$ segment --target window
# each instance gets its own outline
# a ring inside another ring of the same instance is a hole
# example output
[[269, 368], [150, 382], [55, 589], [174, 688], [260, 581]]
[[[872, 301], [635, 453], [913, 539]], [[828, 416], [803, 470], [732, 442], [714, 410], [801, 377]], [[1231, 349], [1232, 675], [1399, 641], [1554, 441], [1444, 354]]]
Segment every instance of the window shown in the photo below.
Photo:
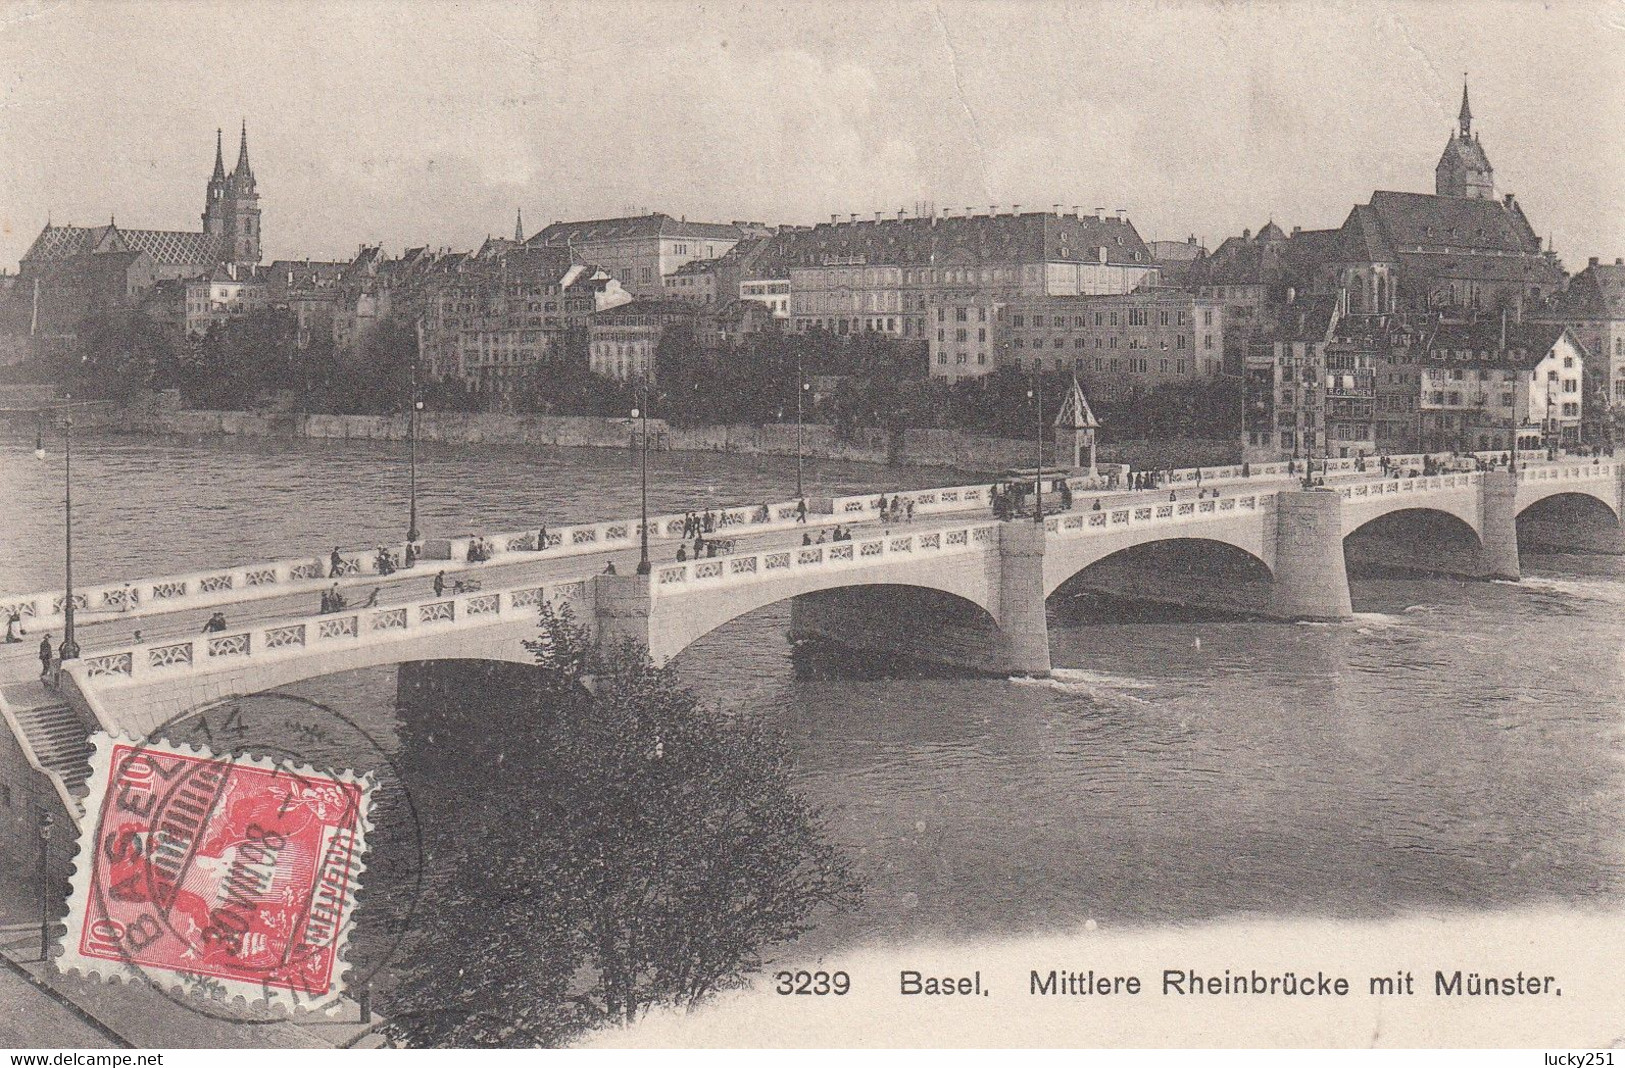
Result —
[[1015, 313], [1012, 318], [1012, 326], [1020, 327], [1024, 325], [1024, 316], [1020, 313]]
[[1211, 350], [1213, 347], [1213, 339], [1211, 334], [1204, 335], [1204, 344], [1203, 346], [1205, 350]]
[[939, 343], [945, 342], [945, 329], [939, 328], [937, 335], [937, 339]]
[[1118, 326], [1118, 314], [1115, 310], [1109, 313], [1110, 325], [1114, 326]]
[[977, 339], [979, 343], [985, 343], [987, 339], [986, 336], [986, 328], [978, 328], [978, 337]]
[[1166, 327], [1170, 324], [1169, 312], [1165, 311], [1161, 311], [1159, 314], [1159, 325]]
[[987, 310], [985, 306], [978, 308], [978, 322], [987, 322]]
[[937, 321], [941, 322], [945, 321], [945, 309], [940, 306], [936, 309], [937, 313]]
[[1184, 375], [1186, 370], [1186, 362], [1183, 358], [1176, 360], [1176, 373], [1180, 375]]
[[956, 315], [955, 317], [957, 322], [968, 322], [968, 309], [962, 307], [955, 309]]
[[1041, 327], [1045, 324], [1044, 316], [1040, 314], [1034, 314], [1032, 317], [1032, 326], [1037, 327]]
[[[1014, 341], [1012, 346], [1016, 349], [1020, 349], [1024, 348], [1024, 343], [1023, 339], [1018, 337]], [[1020, 365], [1019, 359], [1017, 362], [1018, 368]]]
[[1133, 326], [1143, 326], [1147, 325], [1147, 314], [1145, 309], [1136, 309], [1130, 308], [1128, 314], [1128, 325]]
[[1574, 393], [1578, 391], [1578, 380], [1572, 379], [1565, 379], [1563, 382], [1562, 392], [1566, 393]]
[[1175, 345], [1176, 349], [1183, 349], [1185, 346], [1185, 336], [1181, 334], [1176, 336], [1176, 343]]
[[1575, 417], [1579, 415], [1579, 404], [1576, 402], [1565, 402], [1562, 406], [1562, 415], [1565, 417]]
[[1162, 373], [1167, 373], [1169, 369], [1169, 361], [1166, 357], [1159, 360], [1159, 371]]
[[964, 343], [967, 339], [968, 330], [961, 328], [956, 330], [955, 342]]
[[1572, 369], [1574, 364], [1573, 356], [1565, 356], [1563, 362], [1563, 367], [1566, 369]]
[[[1100, 356], [1094, 359], [1094, 369], [1097, 373], [1104, 371], [1103, 360]], [[1620, 384], [1625, 388], [1625, 381]]]
[[946, 365], [947, 361], [946, 353], [939, 353], [937, 361], [939, 365]]

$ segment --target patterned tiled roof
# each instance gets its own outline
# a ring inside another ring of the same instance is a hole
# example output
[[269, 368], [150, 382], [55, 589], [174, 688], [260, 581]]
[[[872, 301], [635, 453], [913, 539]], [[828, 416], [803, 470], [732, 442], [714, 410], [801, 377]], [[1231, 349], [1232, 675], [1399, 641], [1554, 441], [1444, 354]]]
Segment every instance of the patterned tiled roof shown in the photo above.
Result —
[[110, 225], [101, 227], [46, 226], [23, 258], [23, 263], [40, 265], [62, 261], [80, 253], [96, 251], [145, 251], [159, 265], [211, 267], [227, 258], [224, 237], [207, 233], [125, 229]]
[[526, 243], [531, 246], [551, 244], [575, 244], [654, 236], [727, 239], [737, 240], [746, 235], [737, 225], [695, 222], [676, 219], [665, 213], [654, 213], [643, 216], [569, 222], [555, 222], [530, 238]]

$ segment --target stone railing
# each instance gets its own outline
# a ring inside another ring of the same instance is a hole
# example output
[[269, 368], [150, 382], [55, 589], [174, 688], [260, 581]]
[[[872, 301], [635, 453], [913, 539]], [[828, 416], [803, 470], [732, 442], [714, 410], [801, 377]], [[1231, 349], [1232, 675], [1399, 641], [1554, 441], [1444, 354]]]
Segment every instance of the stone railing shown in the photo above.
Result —
[[1518, 478], [1520, 482], [1534, 482], [1561, 479], [1613, 479], [1617, 477], [1618, 465], [1612, 460], [1572, 461], [1533, 467], [1519, 467]]
[[245, 630], [202, 634], [194, 637], [97, 651], [84, 657], [73, 667], [82, 685], [95, 688], [151, 682], [177, 676], [240, 669], [245, 665], [381, 642], [392, 642], [421, 636], [426, 632], [462, 631], [532, 617], [543, 602], [579, 604], [585, 594], [585, 580], [556, 585], [517, 587], [285, 620]]
[[999, 523], [985, 523], [920, 533], [897, 534], [813, 545], [804, 545], [746, 555], [730, 555], [655, 567], [650, 588], [652, 596], [674, 596], [782, 578], [812, 570], [850, 569], [902, 562], [927, 562], [941, 557], [996, 548], [999, 543]]
[[1146, 526], [1206, 521], [1228, 518], [1244, 513], [1255, 513], [1269, 504], [1275, 498], [1273, 493], [1178, 501], [1150, 502], [1094, 510], [1069, 512], [1047, 518], [1045, 524], [1047, 533], [1067, 538], [1102, 534], [1111, 534]]
[[880, 516], [883, 501], [889, 503], [895, 498], [904, 509], [912, 501], [916, 516], [985, 510], [990, 508], [989, 484], [980, 484], [931, 488], [909, 491], [893, 491], [832, 498], [831, 511], [837, 521], [863, 522]]
[[1389, 494], [1438, 491], [1464, 488], [1476, 485], [1483, 479], [1477, 472], [1460, 472], [1460, 473], [1404, 478], [1381, 479], [1337, 487], [1337, 492], [1346, 500], [1356, 500], [1379, 497]]
[[[135, 615], [212, 606], [306, 591], [334, 581], [331, 556], [309, 557], [138, 580], [130, 583], [113, 583], [78, 587], [74, 594], [76, 611], [97, 615], [113, 613]], [[14, 613], [26, 622], [60, 621], [66, 598], [61, 590], [0, 600], [0, 621]], [[341, 552], [337, 578], [377, 576], [376, 550]], [[397, 561], [403, 557], [405, 545], [388, 547]]]

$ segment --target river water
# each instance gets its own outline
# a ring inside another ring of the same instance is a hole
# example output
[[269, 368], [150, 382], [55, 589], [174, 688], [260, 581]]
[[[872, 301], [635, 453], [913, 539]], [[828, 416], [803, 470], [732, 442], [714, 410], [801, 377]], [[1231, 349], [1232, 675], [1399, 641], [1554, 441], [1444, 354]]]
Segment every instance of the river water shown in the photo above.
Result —
[[[1357, 577], [1353, 623], [1319, 626], [1160, 619], [1121, 623], [1051, 604], [1052, 680], [1034, 682], [797, 670], [784, 641], [788, 606], [769, 607], [715, 631], [678, 658], [683, 675], [708, 699], [772, 718], [791, 738], [803, 789], [827, 809], [830, 829], [869, 885], [861, 908], [826, 920], [796, 950], [821, 953], [928, 938], [951, 942], [1069, 930], [1088, 921], [1118, 929], [1186, 925], [1222, 918], [1381, 919], [1522, 909], [1586, 913], [1618, 907], [1625, 884], [1620, 832], [1625, 559], [1526, 554], [1522, 584]], [[75, 444], [76, 566], [81, 581], [184, 570], [400, 539], [405, 509], [400, 446], [367, 443], [93, 438]], [[529, 527], [636, 513], [636, 457], [609, 451], [425, 446], [420, 469], [421, 526], [431, 534]], [[40, 465], [20, 440], [0, 445], [0, 590], [23, 591], [59, 586], [60, 455]], [[658, 510], [789, 497], [793, 459], [654, 455], [650, 506]], [[387, 751], [396, 737], [394, 672], [379, 670], [314, 681], [293, 689], [365, 725]], [[941, 483], [947, 473], [809, 463], [808, 493]], [[415, 781], [415, 811], [428, 830], [457, 819], [457, 798], [468, 782]], [[424, 860], [422, 915], [448, 878]]]

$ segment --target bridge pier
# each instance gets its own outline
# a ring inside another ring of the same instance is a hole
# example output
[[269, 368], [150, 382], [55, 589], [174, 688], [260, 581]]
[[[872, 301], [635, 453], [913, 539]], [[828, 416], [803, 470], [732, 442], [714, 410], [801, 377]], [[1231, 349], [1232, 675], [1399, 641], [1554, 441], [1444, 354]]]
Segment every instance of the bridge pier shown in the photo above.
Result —
[[609, 642], [623, 636], [653, 651], [654, 647], [650, 631], [651, 598], [649, 576], [600, 574], [591, 579], [591, 593], [594, 610], [594, 633], [599, 641]]
[[1338, 621], [1352, 618], [1352, 605], [1343, 550], [1342, 499], [1338, 492], [1323, 490], [1280, 491], [1276, 497], [1275, 561], [1270, 614], [1283, 618], [1323, 621]]
[[1518, 484], [1515, 471], [1493, 470], [1481, 474], [1481, 501], [1480, 534], [1482, 545], [1479, 577], [1517, 581], [1521, 576], [1516, 517], [1518, 512], [1516, 500]]
[[1047, 678], [1051, 670], [1046, 608], [1046, 592], [1044, 578], [1044, 558], [1047, 542], [1045, 524], [1010, 521], [1001, 525], [1000, 532], [1002, 562], [998, 616], [1001, 659], [1008, 674]]

